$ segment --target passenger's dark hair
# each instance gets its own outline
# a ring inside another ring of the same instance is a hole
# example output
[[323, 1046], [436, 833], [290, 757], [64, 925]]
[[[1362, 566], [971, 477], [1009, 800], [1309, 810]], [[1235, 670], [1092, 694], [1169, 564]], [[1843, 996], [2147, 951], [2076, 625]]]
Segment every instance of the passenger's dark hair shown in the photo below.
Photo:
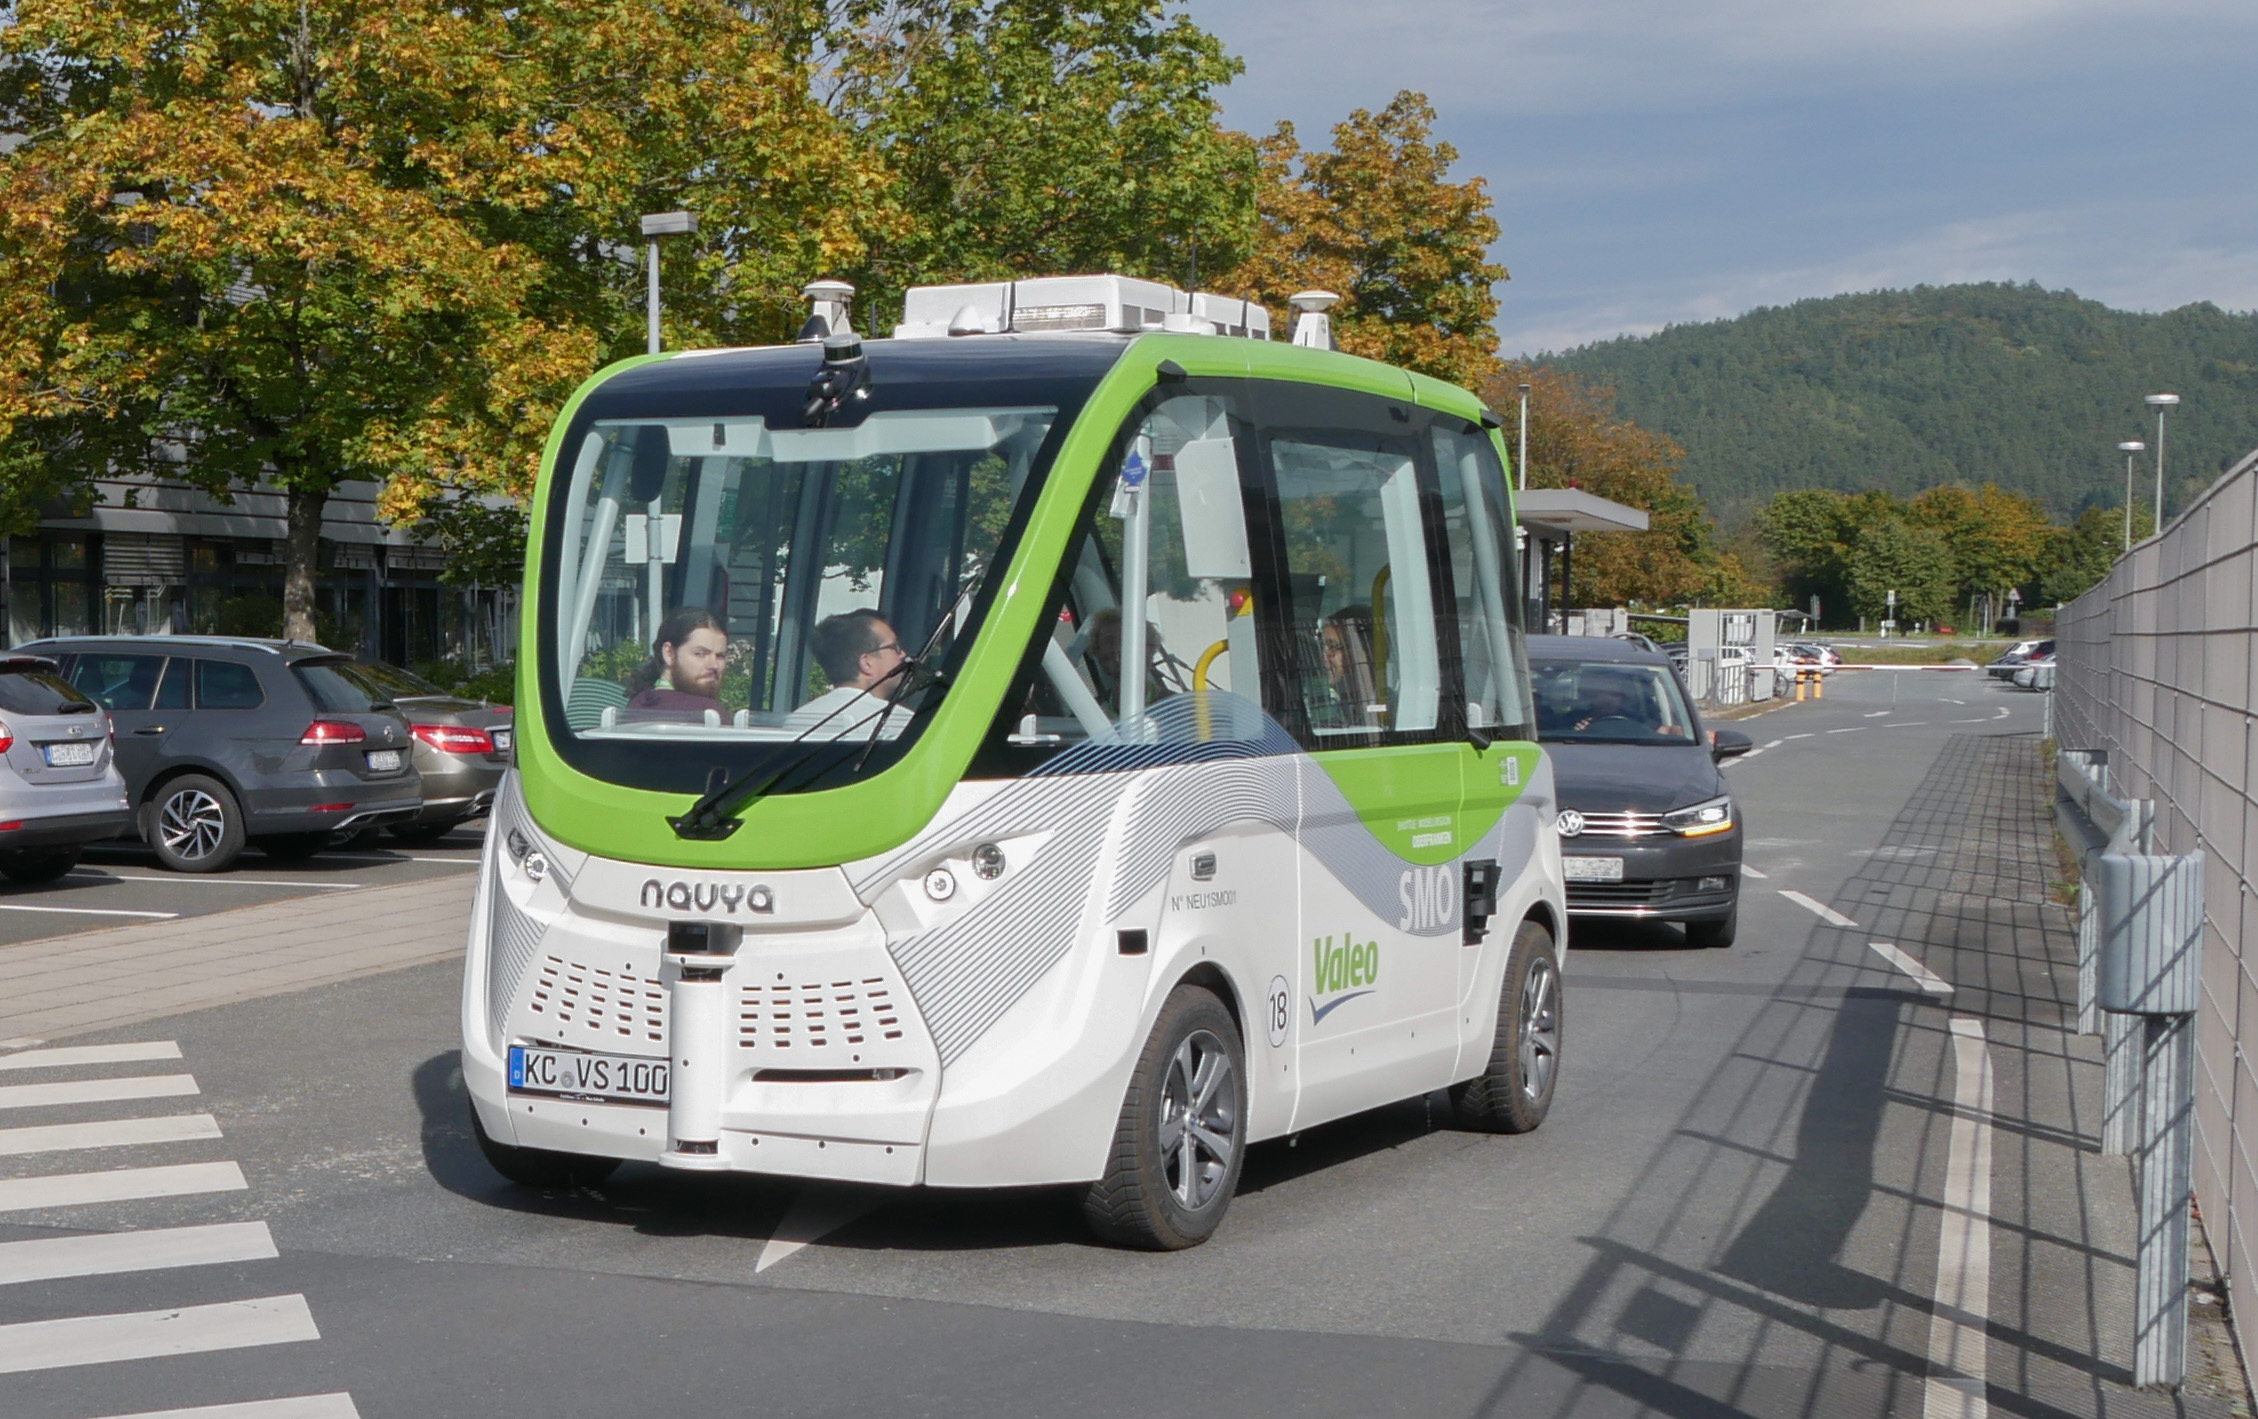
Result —
[[704, 608], [687, 606], [678, 609], [661, 622], [652, 641], [650, 658], [630, 675], [627, 689], [632, 696], [651, 689], [668, 671], [660, 648], [670, 644], [679, 647], [689, 634], [699, 630], [712, 630], [726, 634], [726, 627], [714, 613]]
[[862, 656], [878, 649], [882, 642], [874, 627], [883, 620], [876, 610], [861, 608], [826, 617], [815, 626], [811, 640], [814, 655], [826, 676], [835, 687], [853, 679], [860, 673], [859, 661]]

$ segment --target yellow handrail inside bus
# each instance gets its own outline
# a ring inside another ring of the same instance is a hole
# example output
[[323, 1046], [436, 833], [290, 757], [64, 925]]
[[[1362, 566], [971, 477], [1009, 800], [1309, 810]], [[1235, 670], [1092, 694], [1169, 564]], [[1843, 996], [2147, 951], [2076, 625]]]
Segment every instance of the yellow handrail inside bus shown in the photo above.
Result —
[[1205, 650], [1195, 664], [1192, 688], [1196, 696], [1196, 712], [1200, 740], [1204, 743], [1213, 739], [1212, 717], [1207, 697], [1208, 686], [1207, 678], [1210, 667], [1217, 658], [1228, 651], [1228, 640], [1218, 640]]

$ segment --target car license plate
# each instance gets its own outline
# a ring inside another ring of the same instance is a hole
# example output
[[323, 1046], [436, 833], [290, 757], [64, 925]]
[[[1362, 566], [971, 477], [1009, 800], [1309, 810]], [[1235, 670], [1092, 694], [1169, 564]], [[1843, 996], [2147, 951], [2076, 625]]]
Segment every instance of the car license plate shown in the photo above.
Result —
[[390, 772], [400, 770], [403, 762], [401, 750], [393, 749], [368, 751], [366, 755], [368, 768], [375, 772]]
[[1624, 876], [1624, 866], [1622, 858], [1603, 856], [1563, 856], [1564, 878], [1569, 881], [1604, 882], [1620, 882]]
[[50, 767], [81, 767], [93, 764], [97, 757], [97, 749], [93, 743], [79, 742], [57, 742], [43, 745], [45, 760]]
[[509, 729], [495, 729], [490, 731], [490, 736], [496, 752], [506, 753], [511, 750], [513, 739], [513, 731]]
[[508, 1049], [508, 1079], [511, 1092], [664, 1106], [668, 1101], [668, 1062], [664, 1059], [610, 1055], [513, 1045]]

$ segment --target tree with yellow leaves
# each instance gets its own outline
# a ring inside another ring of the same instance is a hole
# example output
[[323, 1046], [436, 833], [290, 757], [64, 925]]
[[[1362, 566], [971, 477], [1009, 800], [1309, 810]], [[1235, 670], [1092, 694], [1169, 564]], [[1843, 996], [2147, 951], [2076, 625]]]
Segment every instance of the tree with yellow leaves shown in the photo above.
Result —
[[1258, 193], [1261, 224], [1254, 255], [1222, 284], [1282, 312], [1290, 294], [1324, 288], [1343, 297], [1331, 316], [1337, 342], [1347, 352], [1411, 368], [1472, 389], [1498, 370], [1495, 285], [1509, 276], [1487, 256], [1499, 233], [1484, 180], [1447, 181], [1457, 151], [1431, 137], [1436, 113], [1423, 95], [1405, 90], [1377, 115], [1359, 108], [1334, 129], [1332, 151], [1305, 150], [1289, 122], [1258, 142], [1264, 180]]
[[236, 0], [19, 0], [0, 39], [0, 124], [22, 138], [0, 164], [0, 514], [21, 524], [40, 500], [108, 470], [147, 468], [219, 491], [265, 481], [288, 496], [287, 635], [312, 639], [314, 551], [327, 495], [345, 477], [387, 478], [386, 509], [411, 516], [445, 490], [524, 494], [553, 415], [572, 386], [606, 359], [637, 349], [636, 214], [691, 205], [707, 223], [671, 322], [702, 340], [782, 331], [799, 280], [859, 258], [869, 232], [887, 226], [886, 180], [810, 93], [805, 62], [762, 15], [719, 0], [303, 1], [291, 7]]

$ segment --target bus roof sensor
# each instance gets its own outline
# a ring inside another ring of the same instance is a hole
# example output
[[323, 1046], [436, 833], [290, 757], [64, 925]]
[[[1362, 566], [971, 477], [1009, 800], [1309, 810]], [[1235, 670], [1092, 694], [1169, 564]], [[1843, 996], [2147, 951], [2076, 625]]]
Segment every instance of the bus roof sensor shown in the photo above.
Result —
[[1160, 330], [1178, 333], [1221, 334], [1268, 340], [1270, 320], [1267, 310], [1251, 300], [1208, 293], [1188, 293], [1158, 282], [1110, 274], [917, 287], [906, 293], [902, 323], [895, 328], [895, 338], [938, 338], [979, 334], [1080, 331], [1128, 334]]

